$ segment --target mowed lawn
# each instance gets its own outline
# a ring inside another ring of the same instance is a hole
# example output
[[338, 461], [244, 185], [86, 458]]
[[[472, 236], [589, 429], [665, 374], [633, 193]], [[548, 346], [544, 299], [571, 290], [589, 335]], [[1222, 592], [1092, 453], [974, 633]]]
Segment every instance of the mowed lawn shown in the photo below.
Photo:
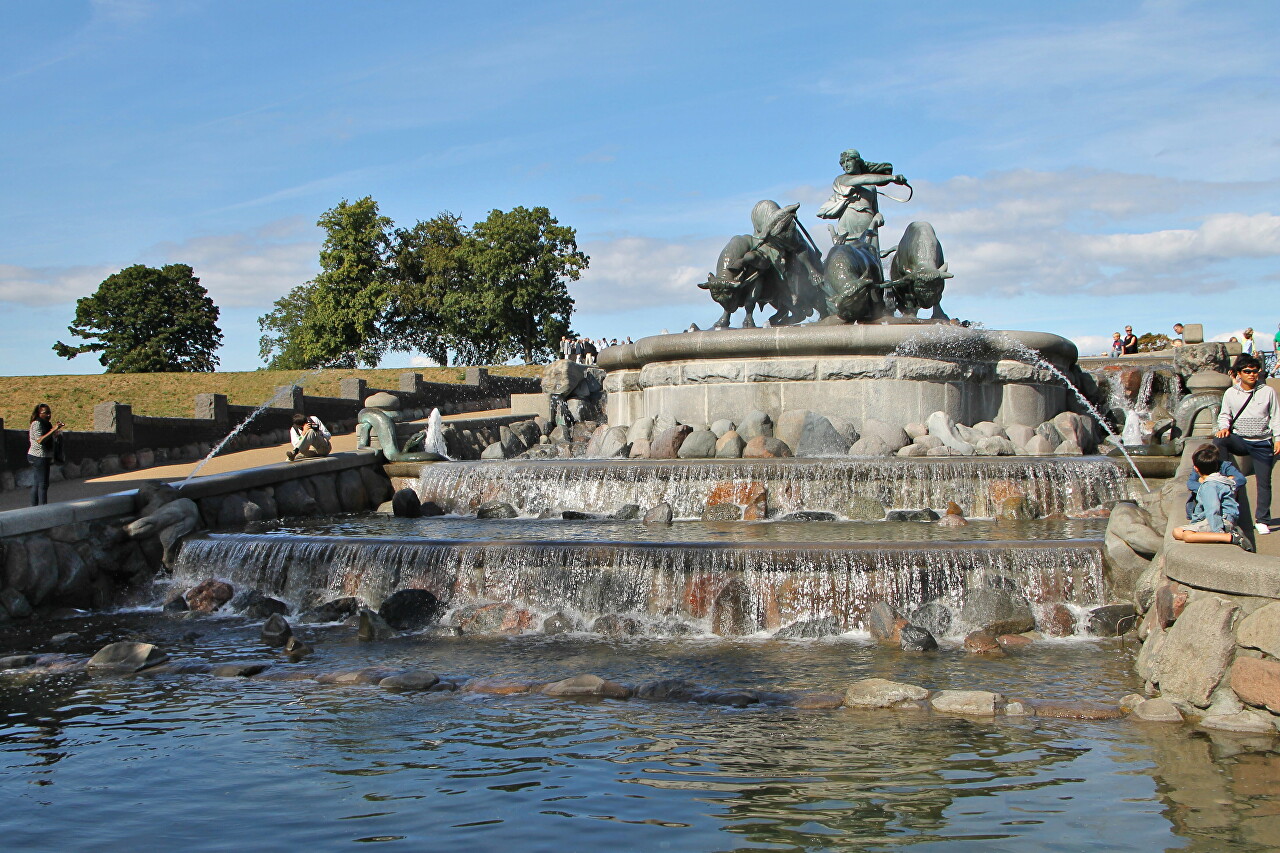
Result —
[[[55, 417], [74, 430], [92, 430], [94, 405], [108, 400], [131, 405], [135, 414], [153, 416], [192, 417], [196, 393], [224, 393], [232, 404], [258, 406], [273, 396], [277, 387], [301, 382], [307, 393], [318, 396], [338, 396], [341, 378], [352, 376], [363, 377], [371, 388], [398, 389], [398, 376], [405, 372], [420, 373], [427, 382], [462, 382], [465, 377], [465, 367], [429, 368], [416, 367], [366, 370], [325, 370], [313, 375], [295, 371], [73, 375], [4, 377], [0, 382], [0, 414], [7, 428], [25, 429], [35, 404], [43, 401], [51, 406]], [[540, 376], [541, 366], [490, 366], [492, 375], [521, 376]]]

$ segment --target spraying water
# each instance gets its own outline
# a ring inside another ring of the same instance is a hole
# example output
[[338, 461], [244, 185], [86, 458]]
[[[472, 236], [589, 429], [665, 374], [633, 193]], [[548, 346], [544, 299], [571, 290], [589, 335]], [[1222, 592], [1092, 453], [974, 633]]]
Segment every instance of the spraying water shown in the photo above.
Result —
[[220, 453], [225, 446], [229, 443], [263, 412], [279, 399], [291, 394], [294, 388], [300, 387], [311, 378], [328, 368], [328, 363], [307, 371], [295, 378], [289, 385], [280, 387], [275, 393], [252, 412], [213, 448], [208, 454], [183, 480], [184, 484], [197, 475], [208, 462]]
[[1102, 414], [1064, 373], [1035, 350], [1001, 332], [988, 330], [978, 327], [968, 328], [945, 325], [932, 325], [898, 345], [890, 357], [914, 357], [956, 362], [989, 362], [1004, 356], [1043, 370], [1058, 378], [1119, 448], [1145, 490], [1151, 491], [1123, 444], [1123, 440], [1113, 431]]

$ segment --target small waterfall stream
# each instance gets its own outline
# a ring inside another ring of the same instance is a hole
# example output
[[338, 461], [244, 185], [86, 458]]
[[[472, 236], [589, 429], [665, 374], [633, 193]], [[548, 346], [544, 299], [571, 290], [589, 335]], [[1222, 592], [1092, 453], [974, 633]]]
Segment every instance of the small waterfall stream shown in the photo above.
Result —
[[992, 517], [1005, 496], [1022, 493], [1039, 506], [1041, 514], [1078, 513], [1124, 496], [1123, 477], [1114, 463], [1104, 458], [1051, 459], [1022, 457], [973, 459], [815, 459], [659, 461], [635, 460], [620, 462], [574, 460], [500, 461], [442, 463], [423, 465], [415, 487], [420, 497], [459, 513], [473, 512], [482, 501], [506, 500], [528, 517], [547, 510], [569, 509], [607, 514], [628, 503], [647, 508], [662, 502], [670, 503], [677, 517], [697, 517], [714, 489], [725, 484], [740, 488], [761, 483], [768, 491], [769, 517], [800, 510], [824, 510], [849, 518], [853, 499], [874, 499], [887, 509], [942, 508], [954, 500], [969, 517]]
[[455, 607], [470, 603], [509, 602], [543, 615], [559, 612], [575, 613], [586, 624], [599, 615], [626, 614], [640, 617], [648, 633], [706, 633], [720, 611], [733, 608], [739, 634], [769, 631], [797, 622], [831, 618], [844, 630], [864, 629], [869, 607], [882, 600], [905, 614], [939, 598], [958, 610], [970, 590], [996, 586], [1021, 590], [1035, 607], [1060, 603], [1095, 607], [1105, 599], [1099, 542], [1002, 542], [995, 548], [986, 543], [876, 543], [849, 547], [838, 543], [682, 546], [644, 543], [419, 541], [358, 538], [217, 534], [185, 542], [174, 581], [189, 586], [213, 572], [237, 585], [255, 588], [307, 606], [332, 597], [353, 595], [375, 604], [399, 588], [423, 588]]

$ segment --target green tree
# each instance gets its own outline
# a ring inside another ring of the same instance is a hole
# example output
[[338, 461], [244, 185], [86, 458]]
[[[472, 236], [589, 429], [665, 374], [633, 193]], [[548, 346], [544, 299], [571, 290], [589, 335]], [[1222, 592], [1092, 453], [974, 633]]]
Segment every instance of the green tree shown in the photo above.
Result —
[[527, 364], [558, 357], [559, 340], [569, 332], [574, 303], [566, 284], [577, 279], [589, 263], [589, 257], [577, 249], [575, 229], [560, 225], [546, 207], [517, 207], [507, 213], [496, 209], [474, 226], [460, 250], [473, 286], [457, 300], [458, 321], [477, 332], [470, 339], [485, 362], [493, 362], [519, 354]]
[[70, 359], [87, 352], [101, 352], [100, 361], [108, 373], [179, 372], [212, 372], [220, 361], [214, 353], [224, 338], [217, 324], [220, 312], [188, 264], [172, 264], [157, 269], [137, 264], [105, 278], [93, 295], [77, 299], [75, 319], [68, 331], [81, 339], [97, 341], [75, 346], [58, 341], [52, 346], [57, 355]]
[[448, 365], [450, 352], [459, 352], [464, 334], [456, 325], [455, 297], [469, 286], [467, 274], [459, 250], [468, 237], [459, 217], [446, 211], [409, 229], [396, 229], [392, 245], [390, 263], [391, 296], [381, 333], [390, 351], [421, 351], [443, 365]]
[[391, 236], [392, 220], [379, 214], [377, 203], [367, 196], [353, 203], [344, 200], [321, 216], [317, 224], [327, 232], [320, 254], [321, 272], [311, 281], [299, 286], [274, 304], [273, 310], [259, 319], [260, 328], [267, 333], [260, 340], [260, 353], [272, 369], [302, 369], [321, 366], [351, 368], [360, 363], [375, 367], [387, 347], [380, 327], [389, 299]]
[[1138, 346], [1137, 348], [1139, 352], [1147, 352], [1160, 351], [1171, 348], [1172, 342], [1168, 336], [1162, 333], [1153, 333], [1147, 332], [1138, 337]]

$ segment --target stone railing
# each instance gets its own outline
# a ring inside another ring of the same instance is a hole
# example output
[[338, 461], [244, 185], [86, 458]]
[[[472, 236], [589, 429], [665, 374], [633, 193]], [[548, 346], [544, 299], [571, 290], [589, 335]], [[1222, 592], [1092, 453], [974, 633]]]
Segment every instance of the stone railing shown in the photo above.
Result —
[[[105, 402], [95, 406], [93, 430], [64, 431], [64, 454], [68, 462], [52, 466], [51, 480], [87, 478], [154, 466], [201, 459], [238, 424], [255, 411], [255, 407], [229, 404], [224, 394], [196, 394], [192, 418], [138, 416], [127, 403]], [[285, 443], [294, 411], [317, 416], [336, 434], [351, 432], [366, 398], [379, 391], [397, 396], [405, 414], [423, 418], [433, 407], [447, 414], [509, 407], [512, 393], [533, 393], [540, 388], [536, 378], [490, 376], [485, 368], [467, 368], [465, 383], [424, 382], [420, 373], [401, 373], [397, 389], [373, 389], [359, 376], [341, 379], [339, 397], [308, 396], [299, 386], [280, 386], [271, 402], [223, 452]], [[30, 469], [27, 462], [28, 437], [26, 428], [6, 428], [0, 419], [3, 452], [0, 456], [0, 490], [30, 486]]]

